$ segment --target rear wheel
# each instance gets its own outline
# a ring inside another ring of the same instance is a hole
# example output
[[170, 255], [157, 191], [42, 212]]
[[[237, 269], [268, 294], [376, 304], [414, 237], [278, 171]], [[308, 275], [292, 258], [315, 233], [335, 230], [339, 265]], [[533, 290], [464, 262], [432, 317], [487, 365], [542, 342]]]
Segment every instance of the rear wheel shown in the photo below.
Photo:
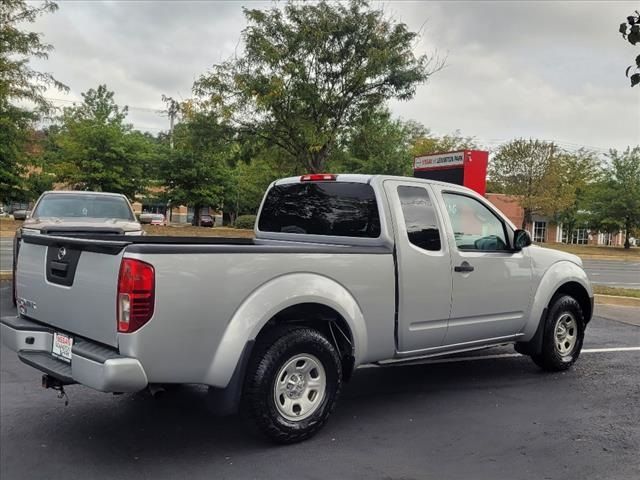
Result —
[[546, 320], [541, 353], [532, 355], [533, 361], [544, 370], [551, 371], [562, 371], [570, 368], [578, 358], [582, 348], [584, 333], [584, 316], [580, 305], [573, 297], [566, 295], [559, 295], [552, 300]]
[[248, 367], [243, 397], [243, 412], [262, 433], [272, 440], [279, 443], [293, 443], [309, 438], [322, 428], [333, 410], [341, 389], [342, 373], [340, 358], [334, 346], [319, 332], [311, 328], [283, 326], [277, 327], [258, 341]]

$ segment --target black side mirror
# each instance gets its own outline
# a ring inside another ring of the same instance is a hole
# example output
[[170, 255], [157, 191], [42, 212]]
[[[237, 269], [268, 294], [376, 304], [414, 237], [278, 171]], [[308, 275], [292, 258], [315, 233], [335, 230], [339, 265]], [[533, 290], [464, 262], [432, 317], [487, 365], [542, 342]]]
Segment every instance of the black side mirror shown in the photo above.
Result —
[[531, 245], [532, 241], [529, 234], [526, 230], [518, 229], [514, 231], [514, 250], [519, 251], [526, 247]]

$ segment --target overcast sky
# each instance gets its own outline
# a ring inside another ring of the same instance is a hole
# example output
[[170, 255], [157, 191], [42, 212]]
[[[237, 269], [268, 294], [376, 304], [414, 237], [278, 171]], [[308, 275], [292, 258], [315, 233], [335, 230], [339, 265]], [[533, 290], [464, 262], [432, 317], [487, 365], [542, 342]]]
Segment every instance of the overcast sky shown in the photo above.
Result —
[[[473, 136], [490, 149], [513, 137], [534, 137], [557, 141], [565, 147], [587, 146], [602, 150], [640, 144], [640, 87], [630, 88], [623, 72], [640, 51], [623, 40], [617, 32], [619, 24], [638, 7], [638, 2], [505, 2], [439, 2], [389, 1], [378, 4], [391, 16], [423, 32], [415, 52], [447, 56], [446, 68], [419, 87], [414, 100], [392, 103], [392, 112], [405, 119], [415, 119], [439, 134], [460, 130], [464, 135]], [[163, 93], [176, 98], [189, 98], [193, 81], [211, 66], [231, 56], [237, 48], [241, 30], [245, 25], [242, 6], [271, 6], [268, 2], [234, 1], [178, 2], [166, 1], [136, 2], [60, 1], [60, 10], [37, 20], [34, 28], [56, 47], [49, 60], [33, 62], [36, 67], [50, 72], [72, 89], [67, 96], [54, 90], [47, 96], [68, 101], [80, 99], [80, 93], [105, 82], [116, 94], [116, 102], [130, 106], [129, 120], [138, 128], [156, 133], [168, 128], [168, 120], [155, 111], [163, 108], [160, 98]]]

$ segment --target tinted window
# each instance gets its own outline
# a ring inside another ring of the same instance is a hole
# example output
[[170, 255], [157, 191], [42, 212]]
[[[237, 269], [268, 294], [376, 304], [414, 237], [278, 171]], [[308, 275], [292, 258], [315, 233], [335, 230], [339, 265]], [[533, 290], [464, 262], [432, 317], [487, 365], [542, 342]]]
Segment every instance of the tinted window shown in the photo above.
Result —
[[398, 186], [398, 193], [406, 227], [409, 241], [414, 245], [426, 250], [437, 251], [441, 249], [441, 243], [439, 230], [435, 211], [425, 187]]
[[259, 230], [267, 232], [275, 232], [356, 237], [378, 237], [380, 233], [380, 222], [376, 199], [372, 188], [369, 184], [338, 182], [310, 182], [276, 186], [271, 189], [266, 197], [259, 221]]
[[497, 218], [493, 212], [480, 202], [468, 196], [445, 193], [443, 196], [453, 229], [457, 247], [461, 250], [484, 250], [491, 251], [508, 249], [503, 222]]
[[117, 196], [99, 195], [77, 194], [49, 194], [42, 197], [32, 217], [84, 218], [82, 217], [97, 218], [111, 218], [127, 220], [135, 220], [127, 202], [124, 198]]

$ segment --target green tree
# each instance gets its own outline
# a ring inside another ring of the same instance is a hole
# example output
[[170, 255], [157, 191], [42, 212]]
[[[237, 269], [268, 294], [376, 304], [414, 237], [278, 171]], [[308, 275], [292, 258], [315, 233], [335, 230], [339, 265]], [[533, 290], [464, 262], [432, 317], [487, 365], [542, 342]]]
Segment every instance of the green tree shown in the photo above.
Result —
[[630, 237], [633, 231], [640, 228], [640, 145], [633, 148], [627, 148], [623, 153], [612, 149], [608, 156], [610, 161], [604, 166], [602, 179], [595, 187], [592, 193], [589, 204], [593, 224], [608, 227], [604, 230], [611, 232], [621, 229], [625, 231], [625, 248], [630, 248]]
[[367, 116], [356, 124], [350, 133], [343, 151], [336, 155], [336, 160], [331, 163], [331, 170], [353, 173], [399, 175], [410, 175], [412, 170], [412, 160], [411, 149], [416, 139], [424, 134], [425, 130], [423, 126], [414, 122], [404, 122], [398, 119], [393, 119], [388, 109], [383, 108]]
[[414, 143], [411, 150], [411, 154], [413, 157], [438, 153], [450, 152], [464, 150], [473, 150], [478, 149], [478, 145], [474, 137], [464, 137], [458, 130], [453, 133], [440, 136], [435, 135], [428, 131], [419, 137], [415, 139]]
[[[48, 0], [38, 5], [19, 0], [3, 0], [0, 4], [0, 201], [23, 200], [29, 195], [24, 183], [25, 165], [29, 159], [25, 146], [29, 142], [33, 123], [43, 114], [49, 113], [53, 107], [44, 96], [45, 89], [52, 87], [67, 91], [66, 86], [58, 81], [50, 74], [34, 70], [28, 63], [31, 58], [46, 59], [53, 49], [51, 45], [44, 43], [40, 34], [20, 29], [21, 24], [34, 22], [38, 16], [56, 11], [58, 5]], [[33, 104], [30, 108], [19, 106], [15, 102]]]
[[211, 71], [201, 76], [194, 84], [194, 91], [206, 107], [212, 109], [241, 129], [276, 145], [311, 172], [321, 172], [347, 128], [379, 107], [389, 98], [408, 100], [414, 96], [417, 85], [425, 81], [440, 65], [432, 66], [426, 56], [414, 56], [413, 47], [417, 34], [408, 30], [406, 25], [387, 18], [381, 10], [371, 8], [366, 0], [352, 0], [348, 3], [321, 1], [314, 3], [288, 2], [284, 7], [266, 10], [244, 9], [249, 24], [242, 32], [244, 51], [234, 59], [213, 66]]
[[532, 221], [532, 216], [538, 214], [553, 215], [570, 207], [575, 202], [575, 192], [564, 177], [565, 167], [561, 157], [561, 153], [555, 144], [537, 140], [516, 139], [501, 146], [489, 165], [489, 178], [492, 184], [502, 193], [521, 196], [521, 204], [524, 211], [522, 228]]
[[557, 223], [561, 223], [569, 239], [576, 228], [588, 226], [593, 228], [588, 210], [588, 199], [598, 178], [600, 162], [597, 155], [593, 152], [585, 149], [581, 149], [572, 153], [559, 153], [557, 160], [559, 164], [556, 170], [567, 200], [551, 213]]
[[83, 103], [65, 109], [60, 119], [60, 126], [53, 137], [53, 155], [57, 164], [57, 179], [75, 188], [122, 193], [131, 198], [144, 191], [149, 181], [148, 172], [158, 153], [154, 140], [151, 136], [132, 129], [131, 125], [125, 123], [128, 108], [118, 106], [114, 100], [114, 93], [108, 90], [105, 85], [101, 85], [96, 89], [91, 89], [82, 94]]
[[284, 171], [275, 169], [268, 152], [248, 162], [238, 161], [230, 171], [224, 194], [223, 210], [229, 215], [231, 223], [234, 224], [237, 217], [244, 214], [255, 215], [265, 192], [270, 183], [278, 178], [289, 175]]
[[200, 209], [206, 206], [219, 207], [223, 206], [225, 189], [230, 181], [229, 170], [229, 159], [235, 144], [227, 140], [231, 137], [228, 127], [213, 113], [190, 110], [174, 128], [173, 139], [174, 148], [168, 151], [167, 156], [161, 164], [161, 177], [166, 189], [165, 195], [170, 205], [189, 205], [194, 207], [194, 222], [199, 225]]

